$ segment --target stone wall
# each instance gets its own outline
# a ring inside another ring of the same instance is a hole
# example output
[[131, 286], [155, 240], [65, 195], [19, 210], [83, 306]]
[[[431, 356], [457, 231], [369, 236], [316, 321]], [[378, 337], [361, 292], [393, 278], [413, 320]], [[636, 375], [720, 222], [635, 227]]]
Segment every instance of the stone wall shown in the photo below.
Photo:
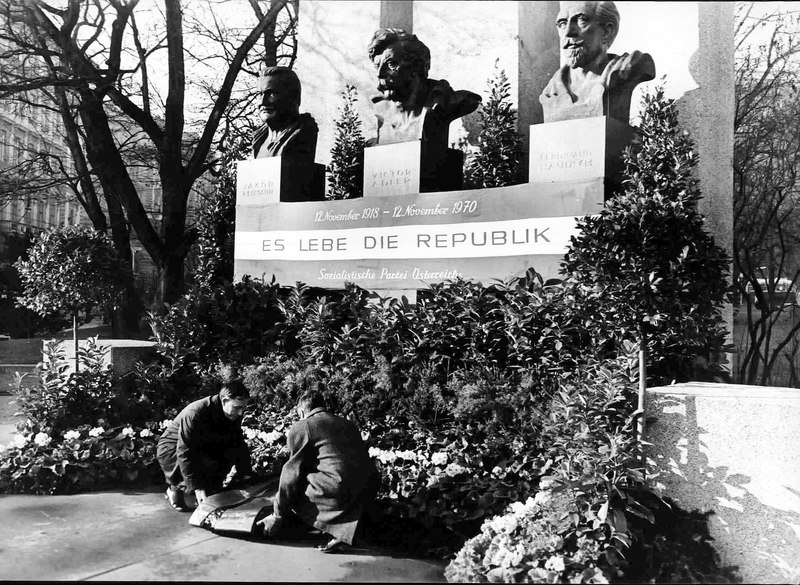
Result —
[[800, 389], [714, 384], [689, 383], [649, 389], [647, 399], [647, 423], [646, 438], [651, 444], [648, 454], [656, 462], [666, 494], [687, 510], [713, 511], [709, 521], [714, 548], [719, 552], [725, 565], [737, 565], [744, 583], [800, 583], [800, 425]]
[[[137, 361], [147, 362], [155, 356], [155, 342], [131, 339], [98, 339], [98, 345], [108, 350], [102, 361], [104, 366], [110, 366], [115, 378], [121, 378], [132, 372]], [[74, 371], [74, 363], [75, 351], [73, 339], [61, 341], [60, 345], [64, 348], [65, 356], [68, 360], [68, 372]], [[86, 340], [79, 340], [80, 347], [86, 347]], [[43, 341], [43, 349], [47, 342]]]

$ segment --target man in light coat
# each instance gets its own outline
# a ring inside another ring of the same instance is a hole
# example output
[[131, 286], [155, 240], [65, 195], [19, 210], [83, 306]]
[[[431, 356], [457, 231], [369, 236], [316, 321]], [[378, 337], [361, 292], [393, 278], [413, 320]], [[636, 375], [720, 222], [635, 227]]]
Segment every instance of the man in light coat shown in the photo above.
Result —
[[295, 517], [304, 523], [330, 535], [332, 539], [319, 549], [325, 552], [336, 552], [351, 545], [364, 509], [374, 498], [379, 486], [379, 476], [358, 430], [352, 422], [328, 412], [321, 394], [317, 391], [308, 391], [301, 396], [297, 407], [301, 420], [294, 424], [287, 433], [287, 447], [291, 456], [282, 469], [278, 491], [274, 500], [273, 514], [260, 521], [266, 536], [276, 536], [286, 520]]

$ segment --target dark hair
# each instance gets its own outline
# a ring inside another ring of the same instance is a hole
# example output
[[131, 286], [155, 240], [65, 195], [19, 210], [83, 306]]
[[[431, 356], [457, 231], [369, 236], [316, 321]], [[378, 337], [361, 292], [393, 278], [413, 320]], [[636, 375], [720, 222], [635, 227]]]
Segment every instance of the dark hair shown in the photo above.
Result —
[[235, 379], [223, 383], [219, 392], [220, 398], [225, 398], [237, 400], [246, 400], [250, 398], [250, 394], [248, 390], [241, 380]]
[[414, 70], [427, 78], [430, 67], [431, 57], [429, 48], [414, 35], [398, 28], [383, 28], [375, 32], [368, 48], [368, 54], [371, 61], [378, 55], [382, 53], [388, 48], [396, 44], [400, 46], [402, 59], [410, 61]]
[[301, 83], [296, 73], [291, 69], [287, 67], [277, 66], [271, 66], [262, 70], [259, 76], [259, 89], [262, 93], [265, 85], [267, 77], [275, 77], [280, 78], [287, 88], [295, 96], [295, 103], [299, 106], [301, 99]]
[[612, 44], [618, 33], [620, 24], [620, 15], [613, 1], [604, 0], [596, 2], [595, 15], [601, 25], [612, 25], [612, 33], [609, 41], [608, 46]]
[[300, 407], [306, 410], [312, 410], [316, 408], [327, 408], [326, 402], [321, 392], [316, 389], [310, 389], [302, 393], [299, 398], [297, 404]]

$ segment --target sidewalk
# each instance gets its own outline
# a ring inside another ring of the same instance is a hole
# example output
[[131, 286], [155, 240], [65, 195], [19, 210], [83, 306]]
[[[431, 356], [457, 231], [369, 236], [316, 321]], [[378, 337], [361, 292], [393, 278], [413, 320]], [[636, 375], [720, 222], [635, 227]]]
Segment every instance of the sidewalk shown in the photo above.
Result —
[[61, 496], [0, 495], [0, 516], [3, 520], [3, 541], [0, 547], [0, 580], [207, 581], [333, 581], [356, 582], [444, 582], [443, 572], [446, 562], [397, 558], [376, 549], [353, 549], [350, 553], [326, 555], [314, 549], [316, 541], [283, 542], [279, 544], [222, 536], [188, 525], [189, 514], [169, 510], [161, 491], [153, 491], [127, 492], [120, 491]]

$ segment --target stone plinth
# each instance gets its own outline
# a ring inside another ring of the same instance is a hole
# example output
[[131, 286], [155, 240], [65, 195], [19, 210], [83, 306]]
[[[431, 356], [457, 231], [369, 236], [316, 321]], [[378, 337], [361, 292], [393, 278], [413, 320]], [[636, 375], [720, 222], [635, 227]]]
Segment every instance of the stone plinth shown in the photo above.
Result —
[[325, 188], [325, 166], [320, 164], [299, 163], [286, 160], [282, 157], [268, 157], [237, 162], [237, 205], [260, 205], [279, 202], [320, 201], [324, 200]]
[[[97, 344], [108, 350], [103, 361], [103, 365], [110, 365], [115, 378], [120, 378], [133, 371], [134, 366], [137, 361], [145, 361], [155, 355], [155, 342], [149, 341], [129, 339], [112, 339], [106, 340], [100, 339]], [[65, 355], [68, 359], [68, 372], [74, 371], [74, 345], [71, 339], [58, 342], [65, 347]], [[85, 340], [78, 341], [82, 348], [86, 346]]]
[[463, 184], [463, 166], [464, 156], [461, 151], [427, 144], [422, 140], [408, 141], [375, 145], [365, 149], [364, 160], [364, 175], [363, 184], [365, 197], [453, 191], [461, 189]]
[[577, 181], [588, 179], [603, 178], [605, 182], [606, 200], [621, 183], [622, 155], [625, 147], [629, 145], [634, 135], [632, 127], [618, 120], [604, 116], [597, 116], [588, 118], [561, 121], [532, 125], [530, 131], [529, 182], [544, 182]]
[[391, 144], [373, 146], [365, 149], [364, 154], [364, 164], [363, 191], [365, 197], [408, 194], [420, 192], [421, 171], [421, 141], [408, 141]]
[[714, 512], [709, 521], [713, 544], [725, 565], [737, 565], [744, 583], [776, 583], [797, 582], [800, 575], [800, 427], [800, 389], [695, 383], [648, 389], [646, 440], [652, 443], [647, 454], [656, 461], [667, 496], [673, 498], [683, 508]]

